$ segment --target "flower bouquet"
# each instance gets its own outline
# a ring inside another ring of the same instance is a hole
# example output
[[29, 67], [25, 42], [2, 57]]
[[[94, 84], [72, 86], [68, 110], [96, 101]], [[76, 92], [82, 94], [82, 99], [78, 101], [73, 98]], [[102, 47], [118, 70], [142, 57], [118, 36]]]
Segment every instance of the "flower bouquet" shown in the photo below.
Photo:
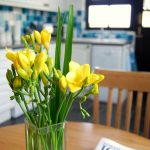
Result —
[[[98, 93], [98, 83], [105, 77], [102, 75], [98, 75], [91, 72], [89, 64], [80, 65], [74, 61], [71, 60], [72, 47], [73, 27], [73, 6], [70, 6], [68, 20], [66, 39], [65, 48], [64, 61], [63, 68], [61, 68], [60, 60], [61, 56], [61, 36], [63, 21], [63, 19], [59, 9], [58, 10], [57, 35], [56, 41], [55, 60], [49, 55], [49, 46], [51, 38], [51, 34], [48, 30], [44, 29], [41, 32], [35, 31], [32, 34], [23, 36], [21, 38], [25, 46], [25, 48], [16, 52], [9, 49], [7, 49], [6, 57], [12, 61], [11, 69], [8, 69], [6, 75], [9, 84], [12, 90], [13, 94], [10, 98], [11, 100], [15, 99], [24, 113], [25, 114], [26, 132], [26, 150], [65, 150], [64, 140], [64, 136], [65, 130], [64, 130], [66, 118], [73, 103], [79, 95], [80, 100], [79, 105], [83, 118], [90, 115], [82, 105], [90, 94], [94, 94]], [[29, 110], [29, 105], [31, 105], [33, 109]]]

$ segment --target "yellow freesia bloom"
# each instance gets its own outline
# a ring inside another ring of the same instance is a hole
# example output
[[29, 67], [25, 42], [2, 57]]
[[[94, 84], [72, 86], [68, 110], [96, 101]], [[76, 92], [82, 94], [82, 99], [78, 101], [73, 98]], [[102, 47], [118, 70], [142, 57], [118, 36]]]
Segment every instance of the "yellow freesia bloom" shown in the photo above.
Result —
[[44, 28], [41, 32], [41, 40], [43, 45], [45, 42], [50, 42], [51, 38], [51, 35], [49, 31], [45, 29]]
[[[70, 72], [68, 72], [68, 74], [66, 76], [66, 80], [67, 80], [70, 91], [73, 93], [81, 89], [82, 87], [85, 83], [85, 81], [90, 74], [90, 66], [87, 64], [81, 65], [81, 66], [76, 63], [75, 64], [72, 60], [69, 64]], [[75, 69], [74, 67], [75, 65]]]
[[59, 83], [59, 87], [62, 92], [65, 93], [67, 88], [67, 81], [64, 75], [60, 78]]
[[14, 89], [19, 88], [23, 87], [22, 86], [21, 78], [18, 76], [16, 76], [13, 82], [13, 87]]
[[91, 89], [91, 93], [94, 94], [98, 94], [99, 92], [98, 84], [94, 84], [93, 88]]
[[49, 49], [49, 42], [46, 42], [43, 44], [45, 49], [48, 51]]
[[36, 56], [34, 63], [35, 70], [37, 71], [37, 75], [38, 74], [42, 71], [42, 67], [46, 60], [47, 60], [47, 56], [45, 52], [41, 52], [40, 54]]
[[41, 41], [44, 46], [44, 48], [48, 51], [49, 50], [49, 46], [51, 38], [51, 35], [49, 31], [45, 29], [44, 28], [41, 32]]
[[35, 56], [36, 58], [35, 52], [31, 51], [28, 49], [26, 49], [25, 52], [25, 54], [28, 59], [30, 63], [30, 67], [31, 66], [34, 64]]
[[90, 86], [89, 85], [101, 82], [104, 78], [104, 75], [98, 74], [90, 74], [87, 79], [87, 81], [86, 86]]
[[42, 71], [47, 75], [49, 75], [49, 71], [48, 67], [44, 62], [42, 65]]
[[16, 58], [16, 54], [13, 50], [9, 49], [6, 49], [7, 53], [6, 54], [6, 58], [7, 58], [13, 62], [14, 62]]
[[16, 58], [19, 64], [22, 68], [22, 69], [26, 70], [30, 68], [30, 62], [26, 55], [25, 55], [22, 53], [21, 52], [17, 52], [17, 58]]
[[28, 80], [30, 76], [28, 74], [25, 70], [21, 68], [22, 67], [18, 64], [17, 60], [16, 60], [13, 65], [14, 65], [15, 68], [19, 76], [23, 78], [24, 80]]
[[40, 73], [40, 74], [42, 81], [44, 85], [44, 86], [48, 86], [48, 81], [43, 72]]
[[79, 64], [74, 61], [70, 61], [69, 66], [69, 71], [73, 71], [77, 70], [80, 66]]
[[34, 36], [38, 44], [41, 44], [41, 35], [36, 29], [34, 32]]
[[34, 62], [35, 58], [35, 54], [34, 52], [29, 50], [30, 49], [26, 49], [16, 52], [15, 52], [11, 50], [7, 49], [6, 57], [13, 62], [13, 64], [19, 76], [26, 80], [28, 80], [31, 76], [33, 72], [31, 68]]

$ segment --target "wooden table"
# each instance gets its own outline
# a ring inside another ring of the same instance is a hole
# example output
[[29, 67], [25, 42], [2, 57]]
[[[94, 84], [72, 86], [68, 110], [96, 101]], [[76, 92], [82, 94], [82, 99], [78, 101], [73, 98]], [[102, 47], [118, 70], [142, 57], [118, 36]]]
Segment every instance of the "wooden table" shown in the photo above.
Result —
[[[98, 142], [102, 137], [106, 137], [116, 141], [127, 146], [134, 148], [137, 150], [150, 150], [150, 140], [143, 137], [120, 130], [100, 125], [96, 125], [89, 123], [69, 122], [67, 124], [67, 150], [94, 150], [94, 149]], [[0, 128], [0, 150], [25, 150], [25, 129], [23, 124], [18, 124], [20, 125], [16, 125], [8, 126]]]

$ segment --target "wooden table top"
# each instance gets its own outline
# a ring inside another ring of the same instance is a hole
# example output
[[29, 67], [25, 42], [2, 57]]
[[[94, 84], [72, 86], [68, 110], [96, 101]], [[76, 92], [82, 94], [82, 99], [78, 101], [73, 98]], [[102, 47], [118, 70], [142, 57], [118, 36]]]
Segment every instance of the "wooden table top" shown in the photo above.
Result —
[[[94, 149], [101, 138], [104, 137], [112, 139], [121, 144], [128, 146], [137, 150], [150, 150], [150, 140], [140, 136], [117, 129], [99, 125], [89, 123], [69, 122], [67, 124], [67, 150], [94, 150]], [[25, 150], [25, 129], [24, 124], [18, 124], [20, 125], [16, 125], [8, 126], [0, 128], [0, 150]]]

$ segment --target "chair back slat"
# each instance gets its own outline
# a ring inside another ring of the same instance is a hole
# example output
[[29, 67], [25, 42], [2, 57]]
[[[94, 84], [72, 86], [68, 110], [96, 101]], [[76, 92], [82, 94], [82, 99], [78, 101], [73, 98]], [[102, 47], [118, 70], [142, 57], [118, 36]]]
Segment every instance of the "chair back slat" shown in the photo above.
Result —
[[145, 112], [144, 125], [144, 132], [143, 136], [146, 137], [150, 136], [149, 135], [150, 129], [149, 130], [150, 126], [150, 92], [147, 97], [146, 108]]
[[106, 78], [99, 84], [104, 87], [109, 87], [114, 88], [114, 87], [122, 89], [126, 89], [130, 90], [139, 91], [150, 92], [150, 79], [149, 81], [150, 74], [146, 72], [130, 72], [116, 71], [100, 70], [99, 69], [95, 71], [97, 72], [95, 73], [100, 73], [104, 74]]
[[118, 96], [117, 107], [115, 117], [115, 126], [116, 128], [120, 128], [121, 112], [122, 110], [122, 91], [124, 90], [120, 89], [118, 91]]
[[138, 92], [137, 94], [137, 98], [136, 107], [135, 114], [134, 127], [134, 133], [138, 134], [139, 132], [141, 117], [142, 103], [143, 93], [142, 92]]
[[[123, 121], [121, 115], [122, 111], [125, 111], [125, 114], [124, 129], [128, 131], [130, 130], [130, 128], [131, 116], [134, 120], [134, 133], [139, 134], [140, 134], [139, 129], [141, 132], [140, 123], [142, 121], [144, 116], [144, 120], [143, 136], [148, 137], [150, 136], [150, 73], [148, 72], [134, 72], [114, 71], [98, 69], [97, 70], [96, 68], [95, 73], [99, 74], [103, 74], [106, 78], [101, 82], [99, 83], [99, 87], [105, 87], [109, 89], [107, 103], [106, 121], [106, 125], [111, 126], [112, 114], [112, 109], [113, 107], [112, 102], [112, 98], [116, 97], [115, 96], [115, 94], [113, 97], [113, 89], [118, 89], [118, 95], [117, 106], [115, 116], [115, 127], [118, 128], [123, 127], [123, 125], [121, 121]], [[97, 96], [94, 96], [94, 106], [93, 115], [94, 123], [98, 123], [99, 121], [99, 95], [95, 95]], [[142, 95], [146, 93], [147, 93], [146, 108], [144, 109], [142, 104], [145, 100], [145, 96]], [[134, 97], [134, 103], [136, 101], [135, 114], [134, 111], [134, 107], [132, 107], [133, 99]], [[124, 90], [128, 91], [127, 92], [127, 99], [125, 100], [124, 94]], [[124, 110], [122, 106], [122, 105], [126, 104], [126, 109]], [[143, 114], [142, 110], [145, 110], [145, 113], [143, 117], [142, 113]], [[135, 100], [135, 95], [137, 92], [137, 100], [136, 98]]]
[[107, 103], [107, 107], [106, 120], [106, 124], [107, 126], [111, 126], [111, 122], [112, 108], [112, 103], [113, 89], [111, 88], [109, 88], [108, 98]]
[[131, 116], [131, 114], [132, 102], [133, 92], [132, 91], [128, 91], [128, 93], [126, 105], [126, 111], [125, 124], [125, 130], [129, 131], [130, 124]]
[[94, 95], [94, 99], [93, 110], [93, 122], [97, 124], [98, 122], [99, 124], [99, 117], [100, 119], [99, 112], [99, 104], [100, 106], [99, 101], [99, 95], [97, 94], [98, 95]]

